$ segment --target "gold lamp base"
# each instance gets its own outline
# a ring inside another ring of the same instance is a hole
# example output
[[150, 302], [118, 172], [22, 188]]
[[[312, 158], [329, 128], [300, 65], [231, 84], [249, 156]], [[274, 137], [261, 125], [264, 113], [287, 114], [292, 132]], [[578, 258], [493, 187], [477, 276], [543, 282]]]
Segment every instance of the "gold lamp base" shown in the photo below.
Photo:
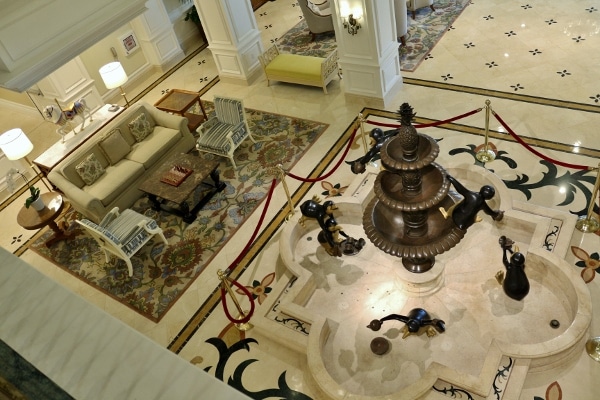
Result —
[[598, 362], [600, 362], [600, 337], [595, 337], [593, 338], [592, 338], [587, 341], [585, 346], [587, 354], [593, 359]]

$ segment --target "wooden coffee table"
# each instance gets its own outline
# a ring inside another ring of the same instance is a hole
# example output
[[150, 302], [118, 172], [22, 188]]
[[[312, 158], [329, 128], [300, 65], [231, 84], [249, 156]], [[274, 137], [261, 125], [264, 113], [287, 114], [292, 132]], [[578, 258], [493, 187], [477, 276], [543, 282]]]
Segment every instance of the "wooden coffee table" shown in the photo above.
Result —
[[[222, 191], [227, 185], [220, 180], [218, 168], [219, 163], [215, 161], [209, 162], [190, 154], [178, 154], [167, 161], [140, 185], [139, 189], [147, 194], [153, 209], [166, 211], [181, 216], [186, 223], [191, 223], [196, 219], [197, 213], [212, 197], [216, 193]], [[175, 164], [193, 170], [178, 187], [161, 181], [161, 179]], [[195, 203], [192, 195], [200, 185], [206, 186], [206, 190], [202, 197]], [[212, 183], [206, 181], [210, 176]]]
[[[198, 127], [208, 118], [200, 99], [199, 93], [180, 89], [172, 89], [154, 104], [155, 107], [161, 110], [188, 118], [188, 127], [191, 132], [195, 132]], [[196, 103], [199, 105], [202, 115], [189, 112], [189, 109]]]
[[71, 235], [63, 228], [59, 227], [55, 220], [60, 215], [64, 208], [64, 202], [60, 193], [53, 192], [42, 193], [41, 197], [45, 205], [44, 210], [37, 211], [31, 207], [27, 208], [23, 206], [18, 213], [17, 217], [17, 221], [19, 225], [28, 230], [36, 230], [48, 226], [54, 231], [54, 235], [46, 241], [45, 245], [49, 247], [57, 241], [64, 239]]

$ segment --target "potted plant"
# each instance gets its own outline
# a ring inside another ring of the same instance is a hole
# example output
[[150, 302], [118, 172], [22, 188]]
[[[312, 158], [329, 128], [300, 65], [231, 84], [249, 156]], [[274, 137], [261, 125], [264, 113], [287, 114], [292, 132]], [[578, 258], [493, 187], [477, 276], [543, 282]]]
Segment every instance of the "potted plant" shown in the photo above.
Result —
[[11, 168], [8, 172], [6, 178], [7, 187], [10, 193], [14, 193], [16, 189], [15, 187], [15, 183], [13, 179], [13, 174], [19, 174], [24, 180], [30, 192], [30, 196], [26, 199], [25, 203], [25, 207], [28, 208], [31, 206], [36, 210], [39, 211], [43, 209], [44, 205], [40, 196], [40, 189], [30, 184], [28, 180], [24, 174], [17, 169]]
[[[202, 38], [206, 38], [205, 37], [204, 31], [201, 24], [199, 15], [195, 5], [192, 5], [192, 7], [186, 12], [185, 16], [184, 21], [190, 21], [194, 23], [197, 27], [201, 34]], [[180, 0], [181, 5], [182, 4], [187, 4], [191, 3], [193, 4], [193, 0]]]

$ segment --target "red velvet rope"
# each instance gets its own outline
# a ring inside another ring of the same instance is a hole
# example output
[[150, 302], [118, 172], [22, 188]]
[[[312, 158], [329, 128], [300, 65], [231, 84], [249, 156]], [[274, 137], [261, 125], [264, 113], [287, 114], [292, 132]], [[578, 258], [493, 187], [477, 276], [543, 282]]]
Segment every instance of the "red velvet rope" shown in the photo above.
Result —
[[521, 139], [502, 119], [497, 113], [492, 110], [492, 113], [495, 117], [500, 123], [514, 139], [528, 150], [539, 157], [547, 161], [560, 166], [581, 170], [589, 170], [594, 168], [582, 165], [568, 163], [552, 159], [544, 155], [538, 151], [534, 149], [528, 144]]
[[227, 270], [231, 270], [234, 266], [238, 264], [242, 258], [247, 252], [254, 241], [263, 222], [273, 194], [276, 183], [276, 179], [273, 179], [271, 186], [269, 190], [265, 206], [263, 210], [258, 223], [250, 239], [242, 251], [234, 261], [230, 265]]
[[483, 110], [483, 108], [479, 108], [468, 112], [448, 119], [441, 121], [434, 122], [426, 124], [415, 125], [415, 128], [432, 127], [433, 127], [453, 122], [457, 120], [462, 119], [477, 113]]
[[222, 284], [221, 289], [221, 300], [223, 305], [224, 311], [227, 317], [231, 322], [240, 324], [248, 322], [252, 316], [255, 308], [255, 303], [251, 293], [247, 289], [247, 288], [237, 282], [226, 277], [223, 279], [227, 279], [230, 283], [234, 285], [244, 292], [245, 295], [249, 297], [250, 303], [250, 309], [248, 313], [244, 318], [238, 319], [234, 318], [230, 313], [227, 306], [226, 293], [226, 289], [223, 287], [224, 283]]
[[[263, 222], [270, 204], [276, 183], [276, 179], [273, 179], [268, 193], [266, 202], [261, 214], [259, 221], [249, 241], [233, 262], [228, 267], [227, 271], [230, 271], [234, 266], [238, 264], [248, 251], [255, 239]], [[250, 292], [246, 288], [235, 281], [231, 280], [232, 283], [243, 291], [249, 298], [251, 305], [251, 309], [248, 315], [241, 320], [234, 319], [229, 313], [226, 303], [226, 297], [225, 289], [221, 286], [221, 298], [226, 316], [231, 322], [238, 323], [244, 323], [248, 321], [252, 315], [254, 310], [254, 300]]]
[[[484, 108], [478, 108], [463, 114], [444, 120], [430, 123], [426, 124], [418, 124], [412, 125], [416, 128], [433, 127], [441, 125], [452, 122], [467, 117], [476, 113], [480, 112]], [[391, 124], [374, 121], [368, 120], [366, 122], [372, 125], [379, 126], [396, 128], [400, 128], [402, 126], [399, 124]]]
[[336, 164], [331, 171], [324, 175], [320, 177], [312, 179], [300, 177], [300, 176], [287, 172], [285, 173], [292, 178], [303, 182], [307, 182], [312, 183], [321, 181], [327, 178], [333, 174], [339, 167], [346, 157], [352, 145], [358, 128], [355, 128], [342, 155]]
[[384, 123], [375, 121], [367, 120], [365, 122], [372, 125], [385, 127], [396, 128], [400, 128], [401, 125], [399, 124]]

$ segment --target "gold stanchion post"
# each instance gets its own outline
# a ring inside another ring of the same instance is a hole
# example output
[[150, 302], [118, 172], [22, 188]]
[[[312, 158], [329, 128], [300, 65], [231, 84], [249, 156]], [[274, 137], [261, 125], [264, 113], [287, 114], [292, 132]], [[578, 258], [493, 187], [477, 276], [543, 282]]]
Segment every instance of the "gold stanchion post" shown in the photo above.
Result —
[[600, 162], [597, 168], [593, 168], [598, 171], [597, 172], [594, 188], [590, 200], [586, 216], [582, 216], [576, 223], [576, 228], [582, 232], [587, 233], [594, 233], [600, 229], [600, 223], [597, 219], [592, 216], [595, 203], [598, 196], [598, 192], [600, 185]]
[[362, 113], [359, 113], [357, 119], [361, 134], [363, 146], [365, 154], [367, 153], [369, 149], [368, 146], [364, 129], [364, 124], [365, 120]]
[[[232, 290], [230, 284], [229, 279], [226, 275], [222, 270], [218, 270], [217, 273], [220, 280], [222, 284], [226, 290], [228, 294], [232, 299], [238, 311], [239, 315], [237, 319], [243, 319], [247, 317], [248, 311], [244, 311], [241, 306], [238, 300]], [[246, 331], [252, 328], [254, 326], [248, 322], [243, 323], [235, 323], [236, 328], [241, 331]]]
[[[38, 173], [34, 167], [33, 163], [25, 156], [24, 158], [29, 165], [30, 167], [33, 171], [35, 176], [38, 176]], [[53, 190], [44, 180], [44, 175], [42, 172], [41, 175], [39, 178], [40, 180], [48, 190], [48, 191], [52, 191]]]
[[489, 134], [489, 123], [491, 108], [491, 104], [490, 100], [485, 100], [485, 108], [486, 112], [485, 117], [485, 135], [483, 148], [477, 152], [475, 156], [477, 160], [483, 163], [489, 162], [494, 160], [496, 156], [495, 152], [489, 148], [488, 142]]
[[285, 179], [285, 172], [282, 165], [278, 164], [277, 166], [279, 178], [281, 181], [285, 191], [289, 206], [290, 212], [286, 218], [286, 221], [290, 219], [294, 214], [295, 212], [287, 183]]
[[587, 341], [585, 346], [587, 354], [593, 359], [598, 362], [600, 362], [600, 337], [595, 337], [593, 338], [592, 338]]

